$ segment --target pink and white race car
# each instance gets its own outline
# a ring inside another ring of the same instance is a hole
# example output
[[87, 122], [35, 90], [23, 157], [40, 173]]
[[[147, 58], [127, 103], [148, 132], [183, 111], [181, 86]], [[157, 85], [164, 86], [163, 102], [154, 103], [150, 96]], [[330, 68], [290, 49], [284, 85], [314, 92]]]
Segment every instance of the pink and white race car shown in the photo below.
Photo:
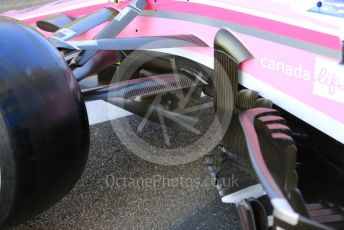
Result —
[[[65, 196], [72, 188], [82, 173], [87, 160], [89, 145], [89, 123], [84, 101], [102, 100], [160, 124], [192, 130], [201, 122], [199, 111], [185, 108], [186, 105], [198, 106], [198, 110], [211, 106], [214, 111], [215, 128], [206, 139], [216, 139], [210, 144], [205, 140], [195, 156], [187, 161], [204, 156], [223, 203], [236, 204], [243, 229], [344, 229], [344, 0], [312, 1], [250, 0], [60, 0], [27, 9], [4, 12], [0, 19], [0, 229], [12, 227], [42, 212]], [[180, 158], [174, 157], [173, 162], [155, 155], [158, 164], [186, 163]], [[225, 182], [233, 175], [237, 176], [241, 186], [234, 187]]]

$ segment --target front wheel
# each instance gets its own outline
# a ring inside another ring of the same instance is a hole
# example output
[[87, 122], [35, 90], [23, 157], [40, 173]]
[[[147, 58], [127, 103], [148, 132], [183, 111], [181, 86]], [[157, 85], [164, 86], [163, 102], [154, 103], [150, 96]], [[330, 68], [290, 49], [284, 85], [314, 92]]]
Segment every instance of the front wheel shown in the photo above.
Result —
[[0, 35], [1, 39], [0, 54], [0, 228], [5, 229], [20, 223], [40, 213], [65, 196], [71, 189], [79, 178], [84, 168], [87, 159], [89, 144], [89, 130], [87, 114], [84, 103], [81, 98], [80, 91], [71, 71], [58, 52], [42, 35], [30, 28], [12, 19], [0, 17]]

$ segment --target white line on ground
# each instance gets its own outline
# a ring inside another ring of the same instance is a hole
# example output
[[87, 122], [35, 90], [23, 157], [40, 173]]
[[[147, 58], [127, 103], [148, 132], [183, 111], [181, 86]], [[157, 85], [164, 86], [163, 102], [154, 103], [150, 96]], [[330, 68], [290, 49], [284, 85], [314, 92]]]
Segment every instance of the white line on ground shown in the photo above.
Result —
[[131, 115], [133, 114], [129, 112], [118, 107], [101, 100], [97, 100], [99, 101], [91, 101], [86, 103], [87, 113], [88, 111], [89, 124], [92, 125], [98, 124], [104, 122], [111, 120], [117, 119]]

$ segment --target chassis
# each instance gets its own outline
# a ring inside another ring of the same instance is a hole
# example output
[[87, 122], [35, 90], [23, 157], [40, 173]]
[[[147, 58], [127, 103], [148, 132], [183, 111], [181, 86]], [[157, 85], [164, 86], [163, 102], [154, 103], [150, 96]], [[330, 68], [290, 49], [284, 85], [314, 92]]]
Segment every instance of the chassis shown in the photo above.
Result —
[[[145, 118], [147, 111], [151, 111], [148, 119], [162, 123], [161, 111], [167, 119], [161, 124], [179, 128], [190, 128], [200, 121], [197, 113], [186, 113], [177, 109], [183, 104], [190, 104], [201, 97], [201, 91], [212, 99], [220, 140], [205, 158], [205, 163], [214, 179], [223, 203], [236, 204], [243, 229], [321, 229], [344, 228], [344, 175], [342, 118], [333, 118], [325, 125], [323, 113], [332, 114], [331, 106], [337, 105], [337, 113], [344, 114], [342, 99], [336, 97], [335, 102], [319, 99], [318, 104], [322, 104], [322, 111], [310, 117], [305, 115], [318, 108], [311, 103], [303, 108], [266, 91], [260, 92], [260, 86], [248, 81], [244, 72], [256, 71], [254, 64], [261, 50], [252, 47], [249, 37], [238, 36], [226, 28], [217, 29], [208, 36], [202, 34], [207, 27], [195, 28], [194, 36], [186, 33], [190, 28], [190, 21], [185, 21], [185, 26], [170, 33], [155, 27], [161, 22], [159, 17], [149, 20], [150, 14], [164, 14], [164, 20], [172, 26], [169, 11], [177, 9], [183, 13], [197, 9], [202, 4], [184, 2], [179, 9], [176, 1], [155, 1], [135, 0], [131, 1], [107, 1], [88, 4], [81, 3], [70, 7], [63, 0], [61, 8], [44, 14], [45, 7], [23, 11], [8, 12], [0, 18], [0, 34], [1, 38], [0, 57], [0, 173], [0, 228], [10, 228], [42, 212], [67, 194], [79, 178], [87, 160], [89, 141], [89, 125], [84, 101], [103, 100]], [[307, 66], [287, 63], [262, 56], [260, 63], [264, 75], [264, 68], [276, 74], [289, 75], [295, 81], [300, 79], [307, 80], [311, 78]], [[331, 82], [325, 71], [325, 79], [318, 79], [317, 83], [333, 83], [336, 90], [343, 90], [342, 76]], [[225, 184], [226, 180], [235, 174], [242, 183], [238, 189]], [[331, 48], [338, 64], [343, 56], [339, 42]], [[184, 102], [180, 101], [177, 93], [185, 93], [191, 89], [193, 94]], [[98, 76], [96, 84], [89, 87], [87, 80], [94, 75]], [[307, 32], [311, 34], [334, 40], [330, 36], [316, 31]], [[301, 36], [302, 28], [294, 26], [296, 37]], [[212, 11], [227, 11], [218, 1], [218, 7]], [[298, 53], [294, 49], [302, 43], [295, 41], [291, 52]], [[157, 105], [153, 102], [156, 95], [162, 98]], [[317, 50], [322, 54], [328, 52], [328, 47]], [[272, 89], [280, 84], [270, 81]], [[263, 23], [257, 21], [257, 28], [262, 29]], [[264, 45], [264, 41], [257, 41], [257, 46]], [[313, 37], [305, 37], [309, 42], [313, 42]], [[235, 30], [235, 19], [230, 19]], [[174, 163], [184, 163], [176, 158]], [[21, 22], [8, 17], [20, 18]], [[165, 165], [171, 162], [159, 161]], [[303, 103], [308, 103], [306, 96]]]

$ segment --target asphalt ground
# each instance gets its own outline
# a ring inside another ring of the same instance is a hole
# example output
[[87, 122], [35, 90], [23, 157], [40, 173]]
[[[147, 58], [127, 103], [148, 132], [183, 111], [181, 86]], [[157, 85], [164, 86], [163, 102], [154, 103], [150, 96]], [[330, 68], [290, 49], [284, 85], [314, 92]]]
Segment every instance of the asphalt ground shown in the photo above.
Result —
[[[211, 181], [202, 159], [185, 165], [173, 166], [164, 166], [151, 163], [141, 159], [126, 149], [116, 135], [110, 122], [105, 122], [91, 127], [91, 144], [89, 160], [85, 171], [79, 182], [69, 195], [43, 214], [20, 226], [15, 230], [34, 229], [170, 229], [238, 229], [238, 216], [233, 206], [221, 204], [220, 200], [214, 187], [203, 181]], [[201, 186], [180, 183], [182, 179], [202, 182]], [[140, 119], [133, 115], [129, 118], [135, 121]], [[148, 180], [158, 180], [155, 186]], [[120, 178], [129, 179], [133, 184]], [[177, 184], [171, 181], [178, 181]], [[180, 137], [182, 142], [184, 137]]]
[[[117, 136], [110, 121], [105, 121], [91, 126], [91, 140], [89, 160], [83, 175], [73, 190], [61, 201], [41, 215], [15, 228], [16, 230], [37, 229], [115, 229], [240, 229], [237, 213], [234, 206], [222, 204], [213, 185], [209, 184], [210, 178], [202, 159], [188, 164], [175, 166], [162, 166], [143, 160], [128, 150], [122, 143]], [[17, 8], [22, 8], [48, 1], [8, 1], [3, 0], [0, 7], [0, 11]], [[145, 132], [152, 140], [160, 143], [163, 139], [155, 124], [149, 123], [145, 128]], [[187, 138], [177, 131], [169, 130], [169, 135], [174, 137], [174, 143], [184, 143]], [[129, 119], [132, 124], [140, 123], [140, 118], [134, 115], [123, 118], [117, 118], [117, 120]], [[88, 109], [93, 119], [97, 120], [97, 106]], [[195, 185], [179, 183], [184, 180], [200, 182]], [[152, 181], [158, 182], [152, 186]]]

